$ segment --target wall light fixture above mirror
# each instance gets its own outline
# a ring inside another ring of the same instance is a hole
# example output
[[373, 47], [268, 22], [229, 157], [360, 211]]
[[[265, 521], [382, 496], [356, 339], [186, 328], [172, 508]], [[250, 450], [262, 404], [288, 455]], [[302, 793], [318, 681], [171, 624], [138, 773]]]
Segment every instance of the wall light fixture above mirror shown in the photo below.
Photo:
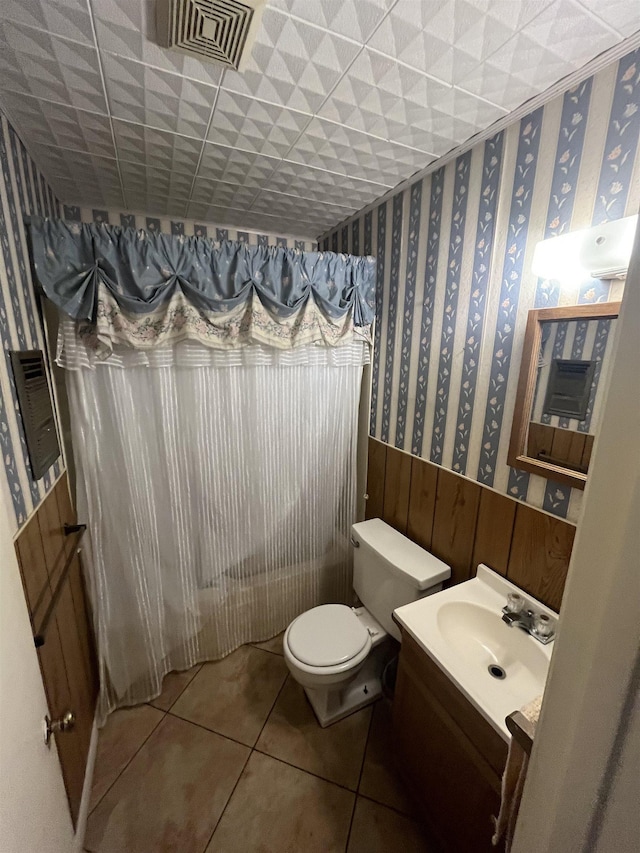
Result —
[[557, 280], [569, 285], [574, 282], [582, 283], [590, 278], [603, 279], [625, 277], [630, 260], [638, 218], [638, 214], [625, 218], [609, 221], [593, 227], [574, 231], [540, 241], [536, 246], [532, 263], [533, 273], [542, 278]]
[[584, 490], [594, 442], [607, 385], [616, 322], [619, 312], [620, 302], [534, 310], [528, 316], [508, 457], [508, 465]]

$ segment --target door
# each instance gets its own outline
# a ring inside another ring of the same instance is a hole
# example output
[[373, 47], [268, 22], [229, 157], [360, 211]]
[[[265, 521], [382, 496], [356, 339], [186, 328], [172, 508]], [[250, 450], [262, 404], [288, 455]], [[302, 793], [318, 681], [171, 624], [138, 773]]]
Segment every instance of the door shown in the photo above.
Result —
[[96, 660], [81, 568], [82, 530], [65, 536], [64, 524], [75, 525], [75, 516], [69, 496], [66, 472], [61, 477], [16, 539], [16, 550], [33, 631], [51, 720], [58, 721], [71, 711], [73, 718], [71, 726], [54, 732], [72, 819], [75, 827], [79, 809], [89, 748], [98, 686]]

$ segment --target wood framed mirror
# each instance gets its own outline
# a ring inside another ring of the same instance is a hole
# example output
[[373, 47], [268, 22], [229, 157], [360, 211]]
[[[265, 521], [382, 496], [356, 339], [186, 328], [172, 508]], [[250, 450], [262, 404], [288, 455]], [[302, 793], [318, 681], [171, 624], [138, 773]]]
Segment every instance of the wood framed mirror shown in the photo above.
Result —
[[620, 302], [531, 310], [528, 315], [508, 457], [510, 466], [580, 489], [585, 487], [591, 454], [608, 379], [616, 320], [619, 314]]

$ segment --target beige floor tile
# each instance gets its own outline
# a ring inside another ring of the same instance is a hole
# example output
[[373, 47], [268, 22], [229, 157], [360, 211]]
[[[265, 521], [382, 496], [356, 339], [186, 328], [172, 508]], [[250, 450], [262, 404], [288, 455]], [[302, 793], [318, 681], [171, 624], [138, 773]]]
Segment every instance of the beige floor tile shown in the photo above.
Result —
[[283, 648], [283, 641], [284, 631], [271, 639], [260, 643], [253, 643], [252, 645], [256, 647], [282, 656], [284, 655]]
[[344, 789], [254, 751], [205, 853], [304, 853], [344, 853], [352, 812], [354, 795]]
[[373, 718], [365, 755], [364, 765], [358, 793], [411, 815], [415, 815], [415, 807], [394, 766], [391, 725], [391, 709], [385, 700], [380, 700], [374, 707]]
[[290, 677], [282, 691], [255, 748], [275, 757], [327, 779], [355, 790], [357, 786], [363, 758], [371, 714], [371, 707], [366, 708], [324, 729], [320, 727], [301, 687]]
[[152, 735], [89, 817], [85, 845], [93, 853], [187, 853], [198, 853], [204, 849], [246, 762], [249, 752], [248, 748], [167, 714]]
[[204, 726], [219, 733], [253, 746], [286, 677], [287, 669], [284, 660], [278, 656], [250, 646], [243, 646], [222, 660], [205, 664], [171, 709], [171, 713]]
[[160, 711], [147, 705], [141, 705], [133, 708], [119, 710], [110, 714], [105, 725], [99, 733], [90, 804], [90, 811], [94, 808], [147, 738], [163, 718], [164, 714]]
[[180, 672], [171, 672], [166, 675], [162, 684], [162, 693], [156, 698], [150, 702], [151, 705], [167, 712], [200, 670], [201, 665], [197, 665], [188, 670]]
[[395, 811], [372, 801], [358, 797], [349, 839], [347, 853], [391, 853], [396, 850], [405, 853], [436, 853], [436, 848], [430, 844], [425, 832], [418, 823]]

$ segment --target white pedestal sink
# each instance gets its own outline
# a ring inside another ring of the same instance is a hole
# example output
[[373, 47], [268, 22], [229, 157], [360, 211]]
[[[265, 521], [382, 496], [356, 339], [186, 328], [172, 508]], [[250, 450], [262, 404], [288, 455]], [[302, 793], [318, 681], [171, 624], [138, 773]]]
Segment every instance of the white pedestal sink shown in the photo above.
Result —
[[557, 614], [481, 563], [475, 578], [397, 609], [394, 613], [395, 618], [457, 686], [477, 709], [507, 742], [510, 738], [505, 722], [507, 716], [544, 692], [553, 644], [544, 645], [518, 627], [511, 627], [502, 621], [502, 609], [509, 593], [519, 592], [535, 605], [536, 610], [555, 618]]

